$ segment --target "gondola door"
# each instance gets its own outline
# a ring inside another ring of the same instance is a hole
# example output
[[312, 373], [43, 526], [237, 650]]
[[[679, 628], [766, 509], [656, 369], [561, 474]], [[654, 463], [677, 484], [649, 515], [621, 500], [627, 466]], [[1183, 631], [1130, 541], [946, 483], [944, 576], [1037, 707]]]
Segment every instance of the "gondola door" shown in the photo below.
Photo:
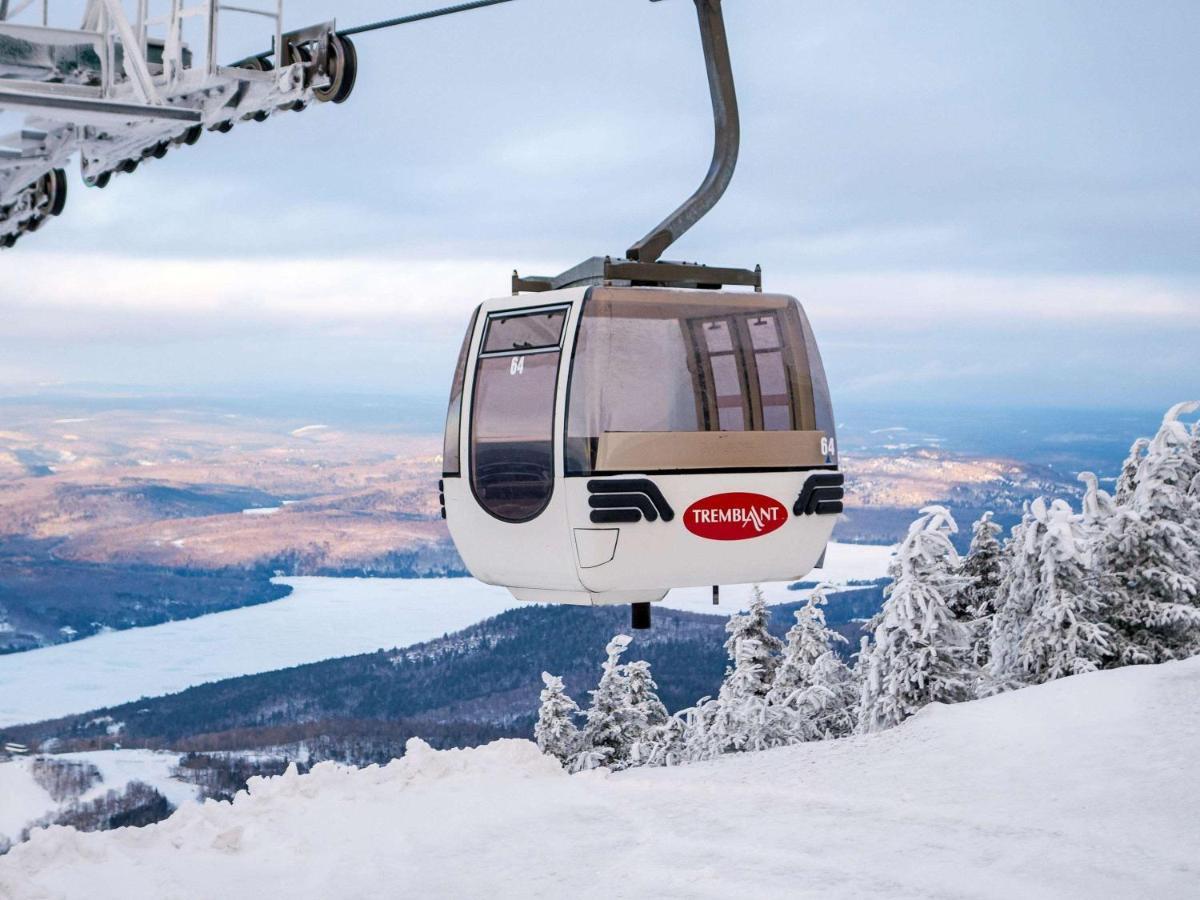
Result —
[[510, 300], [485, 303], [478, 314], [466, 367], [460, 445], [463, 466], [454, 484], [444, 475], [448, 525], [468, 569], [482, 581], [518, 589], [579, 592], [563, 498], [556, 486], [561, 477], [559, 390], [564, 342], [574, 324], [574, 304], [563, 302], [517, 308], [500, 308]]

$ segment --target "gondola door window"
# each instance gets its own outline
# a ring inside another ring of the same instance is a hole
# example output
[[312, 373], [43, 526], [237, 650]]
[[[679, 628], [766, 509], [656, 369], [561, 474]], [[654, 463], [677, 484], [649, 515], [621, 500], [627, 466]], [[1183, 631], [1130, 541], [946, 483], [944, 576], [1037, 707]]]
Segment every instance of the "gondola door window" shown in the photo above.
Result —
[[523, 522], [534, 518], [549, 504], [554, 482], [553, 434], [555, 403], [562, 334], [568, 308], [559, 306], [540, 310], [492, 314], [488, 319], [476, 370], [472, 406], [470, 465], [473, 491], [480, 504], [492, 515], [509, 522]]

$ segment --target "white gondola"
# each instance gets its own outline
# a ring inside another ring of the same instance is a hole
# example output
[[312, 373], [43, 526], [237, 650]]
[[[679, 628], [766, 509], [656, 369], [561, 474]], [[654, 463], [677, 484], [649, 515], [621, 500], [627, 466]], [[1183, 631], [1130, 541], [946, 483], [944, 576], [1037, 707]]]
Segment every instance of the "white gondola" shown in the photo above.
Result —
[[819, 562], [843, 503], [831, 403], [817, 346], [804, 312], [792, 297], [765, 293], [594, 286], [488, 301], [478, 308], [459, 357], [445, 437], [442, 495], [449, 530], [469, 570], [482, 581], [508, 587], [519, 600], [590, 604], [654, 602], [675, 587], [800, 578]]
[[738, 111], [720, 0], [696, 0], [717, 130], [713, 160], [702, 187], [620, 259], [594, 258], [555, 278], [513, 278], [513, 297], [488, 301], [477, 309], [458, 358], [447, 418], [440, 497], [451, 536], [471, 573], [484, 582], [505, 586], [520, 600], [585, 604], [631, 603], [634, 627], [649, 627], [649, 606], [673, 588], [706, 585], [724, 584], [800, 578], [819, 565], [842, 507], [843, 491], [831, 403], [817, 344], [802, 307], [790, 296], [761, 292], [761, 271], [663, 262], [660, 254], [715, 205], [731, 180], [739, 149]]

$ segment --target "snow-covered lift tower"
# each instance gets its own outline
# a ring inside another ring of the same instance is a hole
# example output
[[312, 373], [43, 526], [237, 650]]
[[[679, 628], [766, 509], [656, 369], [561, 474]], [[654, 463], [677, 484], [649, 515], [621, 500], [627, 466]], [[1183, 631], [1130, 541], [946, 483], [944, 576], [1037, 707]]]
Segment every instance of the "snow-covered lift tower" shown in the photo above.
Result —
[[[247, 0], [265, 5], [243, 6], [212, 0], [87, 0], [79, 29], [50, 28], [50, 0], [0, 0], [0, 112], [11, 111], [24, 118], [18, 131], [0, 137], [0, 247], [8, 247], [63, 210], [68, 186], [64, 166], [79, 153], [83, 179], [90, 186], [105, 187], [116, 173], [132, 173], [144, 159], [163, 157], [173, 147], [194, 144], [206, 130], [225, 133], [242, 121], [263, 121], [279, 111], [300, 111], [313, 101], [343, 103], [353, 88], [357, 66], [354, 46], [348, 38], [338, 35], [333, 21], [285, 32], [283, 0]], [[269, 51], [225, 64], [221, 62], [221, 23], [236, 16], [240, 35], [248, 33], [242, 21], [255, 28]], [[194, 45], [185, 40], [185, 28], [200, 39]]]

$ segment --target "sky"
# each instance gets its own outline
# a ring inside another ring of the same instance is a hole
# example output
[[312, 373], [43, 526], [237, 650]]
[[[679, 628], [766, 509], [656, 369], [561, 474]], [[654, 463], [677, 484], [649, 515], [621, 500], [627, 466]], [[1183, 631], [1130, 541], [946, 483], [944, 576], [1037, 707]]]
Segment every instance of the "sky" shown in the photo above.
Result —
[[[712, 125], [693, 5], [689, 0], [517, 0], [494, 8], [359, 37], [359, 84], [350, 100], [211, 135], [99, 190], [85, 188], [74, 172], [66, 214], [0, 257], [0, 390], [36, 392], [48, 385], [135, 385], [194, 393], [294, 391], [443, 395], [470, 310], [482, 299], [506, 295], [511, 271], [551, 275], [589, 256], [620, 253], [695, 189], [709, 163]], [[666, 255], [720, 265], [763, 266], [766, 288], [800, 297], [821, 342], [835, 402], [908, 405], [1157, 408], [1200, 395], [1200, 4], [998, 0], [892, 3], [724, 0], [744, 124], [740, 166], [723, 203]], [[288, 2], [288, 26], [306, 25], [336, 14], [342, 27], [439, 5], [431, 0]], [[249, 52], [264, 42], [243, 24], [222, 45]], [[17, 127], [11, 113], [0, 115], [0, 133]]]

